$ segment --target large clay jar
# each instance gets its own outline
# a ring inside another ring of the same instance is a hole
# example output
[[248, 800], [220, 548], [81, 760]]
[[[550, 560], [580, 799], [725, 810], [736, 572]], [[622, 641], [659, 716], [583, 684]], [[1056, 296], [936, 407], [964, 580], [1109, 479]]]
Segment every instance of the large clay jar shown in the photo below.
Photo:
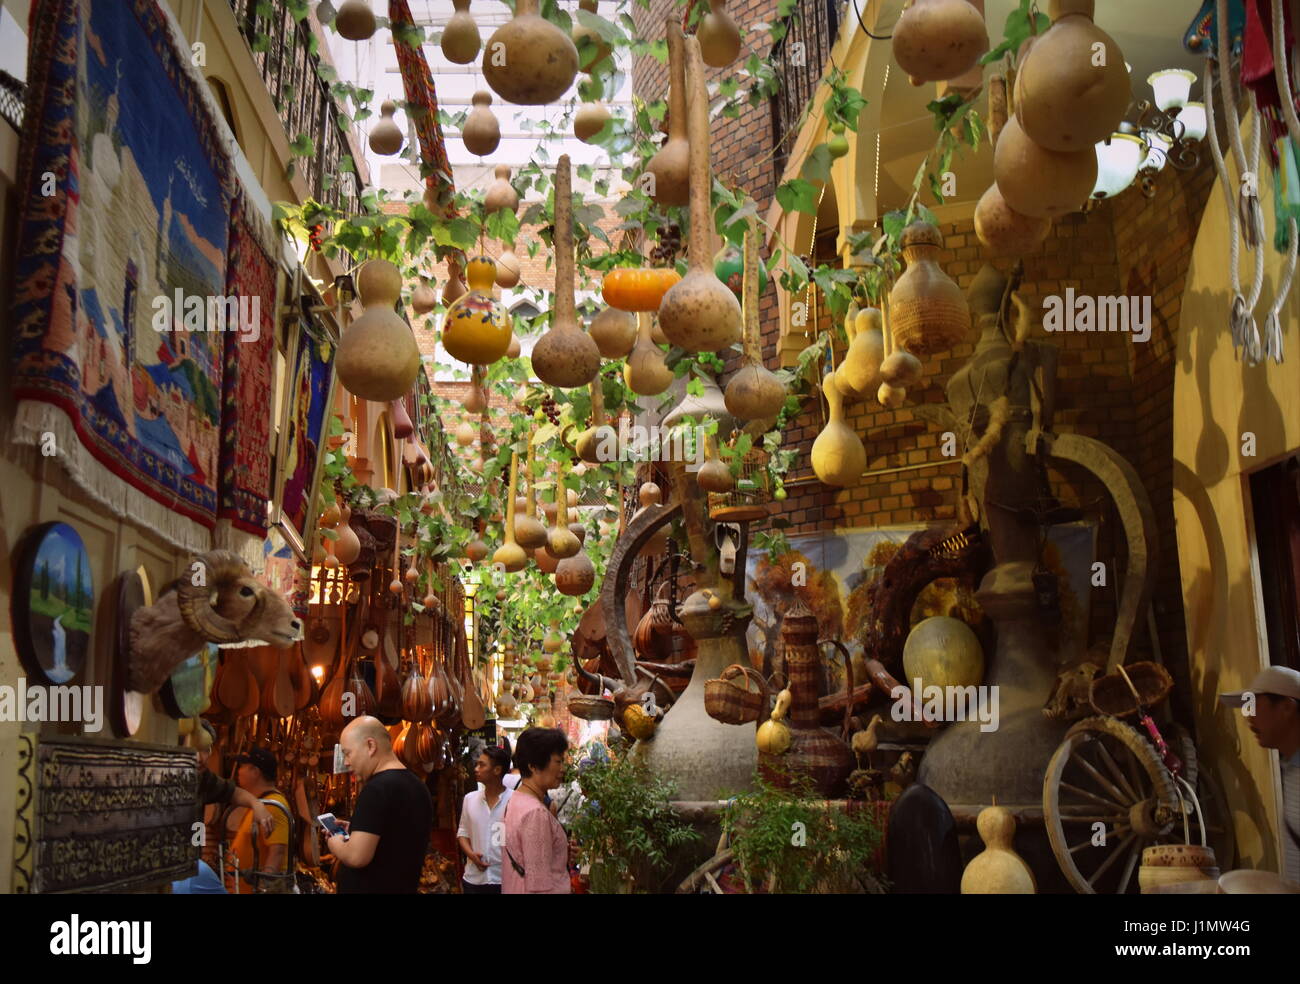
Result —
[[561, 155], [557, 164], [555, 179], [555, 225], [556, 287], [554, 319], [550, 328], [536, 343], [531, 355], [532, 368], [538, 379], [547, 385], [562, 388], [573, 388], [588, 384], [600, 369], [600, 353], [595, 343], [579, 324], [576, 317], [574, 295], [574, 247], [572, 219], [571, 165], [569, 155]]
[[337, 349], [336, 368], [339, 380], [349, 392], [364, 399], [385, 403], [403, 397], [413, 385], [421, 365], [419, 348], [409, 327], [394, 308], [401, 294], [402, 277], [397, 267], [386, 260], [371, 260], [362, 266], [356, 278], [358, 294], [366, 311], [345, 330]]
[[503, 357], [509, 349], [513, 335], [511, 320], [499, 303], [494, 300], [491, 294], [495, 279], [495, 265], [491, 260], [480, 257], [469, 262], [467, 273], [471, 289], [448, 308], [444, 323], [441, 343], [449, 355], [461, 361], [475, 365], [488, 365]]
[[381, 106], [381, 117], [372, 130], [369, 137], [369, 146], [374, 153], [386, 156], [397, 154], [401, 150], [403, 143], [402, 131], [393, 118], [397, 108], [393, 101], [384, 101]]
[[647, 163], [646, 171], [653, 176], [654, 182], [648, 192], [657, 204], [679, 206], [688, 204], [690, 178], [690, 147], [687, 134], [687, 97], [684, 48], [685, 41], [678, 18], [673, 11], [666, 18], [666, 36], [669, 54], [669, 76], [668, 137], [666, 142]]
[[857, 433], [844, 421], [842, 397], [836, 383], [836, 372], [826, 374], [823, 390], [830, 408], [828, 422], [815, 440], [811, 450], [812, 467], [819, 480], [828, 485], [843, 487], [856, 483], [866, 466], [866, 451]]
[[902, 14], [892, 30], [892, 48], [895, 59], [914, 85], [955, 79], [974, 68], [980, 57], [988, 50], [989, 42], [983, 15], [966, 0], [916, 0]]
[[577, 73], [578, 55], [572, 40], [560, 29], [537, 14], [537, 0], [518, 0], [513, 18], [494, 32], [484, 50], [482, 70], [488, 85], [505, 101], [519, 105], [541, 105], [557, 101], [570, 87]]
[[1096, 143], [1107, 138], [1118, 127], [1131, 100], [1131, 81], [1122, 51], [1111, 37], [1093, 23], [1094, 0], [1051, 0], [1052, 27], [1034, 42], [1018, 71], [1015, 86], [1015, 115], [1026, 135], [1044, 149], [1061, 152], [1091, 151]]
[[816, 791], [825, 798], [837, 798], [844, 792], [846, 781], [855, 766], [854, 754], [844, 739], [819, 725], [819, 682], [821, 675], [821, 659], [818, 644], [818, 624], [816, 618], [801, 600], [797, 599], [784, 616], [781, 631], [785, 668], [790, 696], [789, 720], [790, 745], [783, 755], [759, 754], [759, 768], [769, 779], [780, 783], [788, 776], [802, 776], [811, 780]]
[[984, 194], [977, 205], [974, 217], [975, 229], [978, 237], [991, 257], [1023, 257], [1034, 251], [1043, 243], [1051, 229], [1052, 221], [1048, 218], [1032, 218], [1014, 211], [1005, 201], [995, 182]]
[[1091, 145], [1083, 152], [1063, 153], [1045, 148], [1028, 138], [1015, 117], [1008, 120], [999, 137], [994, 156], [994, 177], [1001, 194], [1008, 208], [1030, 218], [1051, 219], [1079, 210], [1089, 198], [1096, 182], [1098, 166], [1096, 152]]
[[499, 146], [501, 137], [499, 122], [490, 109], [492, 98], [490, 93], [484, 90], [478, 90], [472, 97], [472, 106], [462, 130], [462, 141], [469, 152], [481, 157], [492, 154]]
[[936, 226], [925, 222], [915, 222], [904, 230], [901, 241], [908, 268], [895, 284], [890, 296], [891, 324], [894, 343], [918, 356], [944, 351], [964, 340], [970, 332], [970, 313], [964, 294], [958, 286], [939, 266], [938, 257], [943, 245], [943, 236]]
[[477, 25], [473, 17], [469, 12], [470, 0], [452, 0], [455, 11], [444, 29], [440, 42], [443, 53], [450, 62], [457, 64], [468, 64], [473, 62], [478, 55], [481, 45], [481, 40]]
[[736, 297], [715, 275], [709, 241], [714, 227], [710, 202], [712, 183], [709, 161], [709, 132], [708, 101], [699, 46], [692, 37], [686, 40], [688, 86], [692, 96], [689, 109], [690, 169], [690, 257], [688, 274], [665, 294], [659, 310], [660, 327], [670, 342], [688, 352], [721, 352], [741, 340], [742, 312]]
[[836, 371], [837, 386], [845, 399], [864, 399], [877, 392], [881, 382], [880, 369], [884, 356], [884, 345], [881, 312], [876, 307], [860, 310], [851, 323], [849, 348], [842, 362]]

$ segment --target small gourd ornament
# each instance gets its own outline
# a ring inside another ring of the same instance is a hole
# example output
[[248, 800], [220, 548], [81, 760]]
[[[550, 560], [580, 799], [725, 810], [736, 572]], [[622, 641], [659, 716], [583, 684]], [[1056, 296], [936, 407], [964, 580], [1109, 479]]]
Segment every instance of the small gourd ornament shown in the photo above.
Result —
[[672, 11], [666, 17], [666, 35], [669, 57], [669, 81], [668, 134], [667, 141], [646, 164], [646, 171], [654, 179], [649, 191], [653, 201], [662, 206], [682, 206], [689, 201], [691, 160], [688, 136], [687, 95], [685, 64], [685, 39], [677, 16]]
[[744, 241], [743, 307], [744, 321], [743, 354], [742, 364], [729, 381], [724, 393], [725, 406], [731, 415], [741, 420], [769, 420], [777, 417], [783, 408], [786, 397], [786, 388], [775, 375], [763, 365], [758, 311], [759, 279], [756, 271], [762, 268], [758, 260], [757, 236], [751, 227], [746, 230]]
[[345, 566], [351, 565], [358, 559], [361, 549], [360, 539], [350, 525], [351, 509], [345, 503], [340, 509], [340, 521], [338, 531], [338, 538], [334, 543], [334, 555], [338, 562]]
[[377, 20], [367, 0], [347, 0], [338, 9], [334, 23], [335, 29], [341, 37], [351, 41], [360, 41], [369, 40], [374, 34], [377, 28]]
[[[662, 490], [657, 483], [647, 482], [640, 486], [638, 493], [639, 508], [632, 516], [633, 522], [650, 507], [662, 505]], [[645, 557], [656, 556], [664, 552], [668, 544], [669, 532], [667, 524], [658, 528], [652, 537], [642, 549], [639, 555]]]
[[557, 101], [571, 86], [578, 71], [578, 53], [570, 37], [538, 14], [538, 0], [517, 0], [514, 16], [492, 34], [484, 50], [482, 72], [490, 88], [505, 101], [518, 105], [542, 105]]
[[702, 490], [712, 493], [725, 493], [735, 489], [735, 479], [729, 466], [718, 457], [716, 437], [712, 435], [705, 435], [705, 442], [707, 457], [705, 462], [700, 468], [696, 476], [697, 483]]
[[532, 368], [538, 379], [547, 385], [567, 389], [585, 385], [596, 376], [600, 365], [600, 354], [595, 342], [580, 326], [576, 317], [574, 293], [574, 244], [572, 222], [572, 182], [570, 157], [566, 154], [560, 156], [556, 169], [554, 197], [555, 219], [556, 294], [553, 323], [546, 333], [537, 341], [531, 355]]
[[551, 556], [561, 561], [574, 556], [581, 550], [582, 543], [569, 527], [568, 514], [568, 495], [564, 484], [565, 468], [563, 457], [557, 464], [556, 499], [557, 507], [555, 525], [548, 533], [546, 548]]
[[448, 267], [448, 279], [443, 289], [442, 300], [444, 304], [449, 306], [465, 295], [467, 288], [465, 283], [461, 276], [461, 269], [459, 263], [454, 259], [449, 259], [447, 263]]
[[773, 709], [768, 720], [759, 726], [756, 733], [756, 742], [759, 752], [764, 755], [779, 756], [788, 751], [792, 743], [792, 735], [790, 727], [785, 721], [792, 699], [791, 691], [785, 688], [778, 695]]
[[863, 399], [875, 395], [881, 383], [880, 368], [885, 356], [881, 311], [875, 308], [866, 308], [857, 312], [855, 317], [846, 321], [851, 343], [843, 361], [836, 371], [837, 385], [846, 399]]
[[509, 316], [492, 296], [496, 267], [492, 260], [479, 256], [468, 264], [469, 291], [451, 305], [445, 317], [442, 338], [443, 348], [454, 358], [473, 365], [489, 365], [506, 355], [513, 337], [513, 326]]
[[966, 0], [915, 0], [900, 16], [892, 31], [892, 52], [899, 66], [908, 74], [913, 85], [955, 79], [972, 70], [990, 45], [983, 14]]
[[604, 404], [602, 383], [599, 374], [590, 384], [592, 409], [591, 414], [591, 426], [582, 432], [575, 440], [575, 450], [581, 461], [594, 464], [617, 460], [617, 432], [608, 424]]
[[401, 129], [393, 119], [397, 106], [393, 101], [387, 100], [381, 104], [381, 118], [372, 130], [369, 137], [369, 146], [374, 153], [386, 156], [396, 155], [401, 149], [403, 144], [403, 135]]
[[1123, 53], [1113, 39], [1093, 22], [1095, 0], [1050, 0], [1049, 11], [1053, 25], [1034, 41], [1018, 68], [1013, 104], [1016, 118], [1028, 139], [1048, 150], [1062, 152], [1092, 150], [1095, 144], [1110, 137], [1122, 120], [1131, 100], [1131, 82]]
[[411, 305], [413, 312], [418, 316], [424, 316], [432, 312], [437, 303], [437, 295], [427, 277], [421, 276], [419, 284], [412, 292]]
[[938, 257], [943, 245], [943, 237], [937, 226], [920, 220], [908, 226], [902, 234], [901, 243], [908, 267], [894, 285], [889, 298], [893, 339], [901, 347], [917, 356], [932, 354], [950, 349], [969, 335], [971, 326], [970, 312], [963, 291], [939, 266]]
[[497, 165], [494, 170], [495, 179], [486, 191], [484, 202], [485, 212], [489, 215], [498, 210], [507, 209], [517, 214], [520, 202], [519, 196], [510, 182], [511, 170], [508, 165]]
[[716, 68], [721, 68], [730, 65], [740, 53], [741, 41], [739, 30], [734, 20], [726, 10], [726, 0], [709, 0], [710, 13], [705, 16], [698, 27], [696, 35], [699, 42], [704, 63]]
[[487, 406], [487, 398], [483, 388], [482, 375], [477, 365], [471, 371], [470, 387], [462, 403], [462, 408], [467, 414], [474, 415], [482, 414]]
[[443, 31], [440, 43], [443, 54], [451, 62], [457, 64], [470, 64], [476, 59], [481, 47], [481, 38], [476, 22], [469, 12], [470, 0], [453, 0], [454, 12]]
[[496, 258], [496, 285], [504, 289], [514, 288], [521, 280], [521, 264], [512, 249], [506, 249]]
[[882, 312], [882, 335], [884, 358], [880, 365], [880, 377], [882, 381], [877, 394], [878, 402], [883, 406], [896, 409], [905, 400], [907, 388], [915, 385], [921, 379], [923, 368], [919, 358], [897, 345], [892, 328], [892, 311], [887, 294]]
[[604, 102], [599, 101], [591, 103], [584, 103], [575, 114], [574, 127], [574, 135], [581, 141], [589, 144], [593, 143], [593, 138], [604, 128], [606, 123], [611, 119], [611, 115]]
[[636, 343], [638, 332], [637, 317], [629, 312], [610, 306], [604, 308], [592, 319], [589, 329], [589, 333], [603, 358], [613, 360], [627, 358]]
[[652, 327], [653, 315], [642, 312], [637, 315], [638, 335], [624, 368], [624, 380], [630, 390], [639, 395], [648, 396], [659, 395], [667, 390], [675, 378], [673, 371], [667, 368], [665, 354], [653, 338]]
[[491, 154], [499, 147], [501, 136], [500, 127], [497, 119], [490, 108], [492, 101], [491, 93], [480, 89], [471, 98], [472, 106], [462, 130], [462, 140], [467, 150], [476, 156], [483, 157]]
[[713, 228], [710, 200], [712, 184], [709, 160], [709, 105], [699, 44], [693, 37], [685, 41], [688, 84], [692, 96], [689, 109], [690, 177], [690, 261], [687, 275], [666, 292], [659, 309], [660, 327], [668, 341], [689, 353], [723, 351], [741, 339], [743, 319], [740, 305], [735, 296], [718, 278], [714, 272], [709, 242]]
[[514, 489], [517, 483], [518, 473], [518, 452], [514, 451], [512, 455], [509, 487], [507, 491], [507, 513], [504, 525], [504, 542], [493, 555], [493, 566], [500, 565], [509, 573], [520, 571], [527, 565], [528, 557], [524, 550], [516, 543], [514, 531], [515, 507]]
[[526, 491], [523, 517], [518, 515], [518, 505], [516, 501], [516, 513], [513, 526], [516, 542], [526, 550], [533, 550], [546, 544], [548, 536], [546, 528], [536, 517], [536, 509], [533, 472], [534, 449], [530, 439], [528, 446], [525, 464], [525, 485]]
[[842, 396], [836, 383], [836, 374], [832, 372], [826, 375], [822, 388], [829, 406], [829, 420], [814, 442], [811, 451], [812, 466], [819, 480], [828, 485], [845, 487], [856, 483], [866, 467], [866, 451], [857, 433], [844, 421]]
[[1016, 825], [1015, 819], [1006, 808], [993, 805], [982, 810], [977, 817], [977, 830], [986, 848], [971, 860], [961, 877], [961, 894], [1036, 894], [1036, 881], [1029, 866], [1014, 850], [1013, 842]]
[[595, 569], [592, 562], [582, 548], [572, 556], [559, 561], [554, 576], [555, 584], [560, 593], [572, 597], [578, 597], [587, 594], [595, 584]]
[[[580, 18], [574, 16], [574, 25], [571, 31], [571, 38], [579, 52], [581, 72], [590, 74], [597, 64], [609, 56], [612, 51], [610, 44], [604, 40], [596, 30], [582, 23]], [[579, 10], [595, 15], [598, 10], [598, 0], [579, 0]], [[590, 42], [592, 46], [588, 54], [583, 58], [584, 39]]]
[[344, 332], [337, 349], [336, 368], [339, 380], [349, 392], [363, 399], [384, 403], [403, 397], [411, 388], [422, 364], [419, 348], [410, 329], [394, 308], [401, 296], [402, 276], [397, 267], [386, 260], [370, 260], [360, 268], [356, 280], [358, 293], [365, 310]]

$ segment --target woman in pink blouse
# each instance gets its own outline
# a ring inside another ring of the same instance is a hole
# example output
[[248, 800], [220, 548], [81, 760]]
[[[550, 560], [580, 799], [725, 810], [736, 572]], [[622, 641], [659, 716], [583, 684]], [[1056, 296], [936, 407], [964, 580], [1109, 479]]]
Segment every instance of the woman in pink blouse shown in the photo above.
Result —
[[519, 785], [507, 805], [505, 815], [505, 856], [502, 866], [502, 894], [570, 894], [571, 888], [568, 867], [568, 842], [563, 828], [544, 803], [547, 791], [559, 787], [563, 774], [567, 740], [563, 732], [554, 728], [530, 728], [521, 733], [515, 745], [514, 759], [521, 776]]

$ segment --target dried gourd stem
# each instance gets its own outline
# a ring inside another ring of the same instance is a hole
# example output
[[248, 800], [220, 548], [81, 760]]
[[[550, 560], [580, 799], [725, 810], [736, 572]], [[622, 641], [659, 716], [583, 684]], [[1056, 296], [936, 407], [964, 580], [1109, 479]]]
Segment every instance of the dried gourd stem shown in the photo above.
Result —
[[607, 423], [603, 395], [603, 387], [600, 374], [598, 373], [589, 385], [592, 405], [591, 414], [591, 424], [592, 428], [601, 426]]
[[749, 221], [744, 236], [743, 269], [742, 280], [744, 331], [743, 348], [745, 360], [755, 364], [761, 364], [761, 344], [759, 336], [758, 291], [759, 278], [758, 273], [758, 236], [753, 222]]
[[562, 155], [557, 163], [554, 194], [554, 207], [555, 219], [553, 240], [556, 254], [556, 287], [555, 316], [553, 324], [572, 324], [576, 321], [574, 291], [574, 240], [572, 224], [572, 180], [570, 159], [568, 155]]
[[709, 158], [709, 101], [704, 81], [703, 61], [698, 41], [692, 37], [685, 41], [688, 84], [693, 96], [688, 109], [689, 159], [689, 210], [691, 224], [689, 242], [689, 266], [693, 269], [704, 269], [710, 266], [709, 253], [709, 238], [712, 225], [710, 204], [712, 183]]

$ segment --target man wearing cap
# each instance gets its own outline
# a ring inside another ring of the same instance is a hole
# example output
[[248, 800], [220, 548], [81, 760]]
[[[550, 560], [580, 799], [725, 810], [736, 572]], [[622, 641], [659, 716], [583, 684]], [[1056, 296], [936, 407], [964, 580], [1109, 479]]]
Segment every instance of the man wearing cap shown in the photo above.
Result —
[[1281, 875], [1289, 881], [1300, 883], [1300, 671], [1277, 665], [1262, 670], [1245, 690], [1221, 695], [1220, 700], [1228, 706], [1241, 707], [1249, 728], [1262, 748], [1278, 750], [1281, 765], [1283, 800], [1282, 826], [1283, 856]]
[[[270, 835], [259, 829], [254, 842], [253, 815], [251, 811], [244, 816], [231, 844], [241, 872], [259, 872], [283, 876], [288, 869], [290, 829], [288, 800], [275, 786], [277, 764], [274, 755], [265, 747], [252, 747], [247, 754], [235, 758], [239, 765], [237, 776], [238, 785], [268, 807], [273, 821]], [[259, 886], [256, 877], [240, 876], [239, 894], [252, 894]], [[267, 879], [260, 887], [264, 890], [279, 891], [288, 887], [283, 879]]]

